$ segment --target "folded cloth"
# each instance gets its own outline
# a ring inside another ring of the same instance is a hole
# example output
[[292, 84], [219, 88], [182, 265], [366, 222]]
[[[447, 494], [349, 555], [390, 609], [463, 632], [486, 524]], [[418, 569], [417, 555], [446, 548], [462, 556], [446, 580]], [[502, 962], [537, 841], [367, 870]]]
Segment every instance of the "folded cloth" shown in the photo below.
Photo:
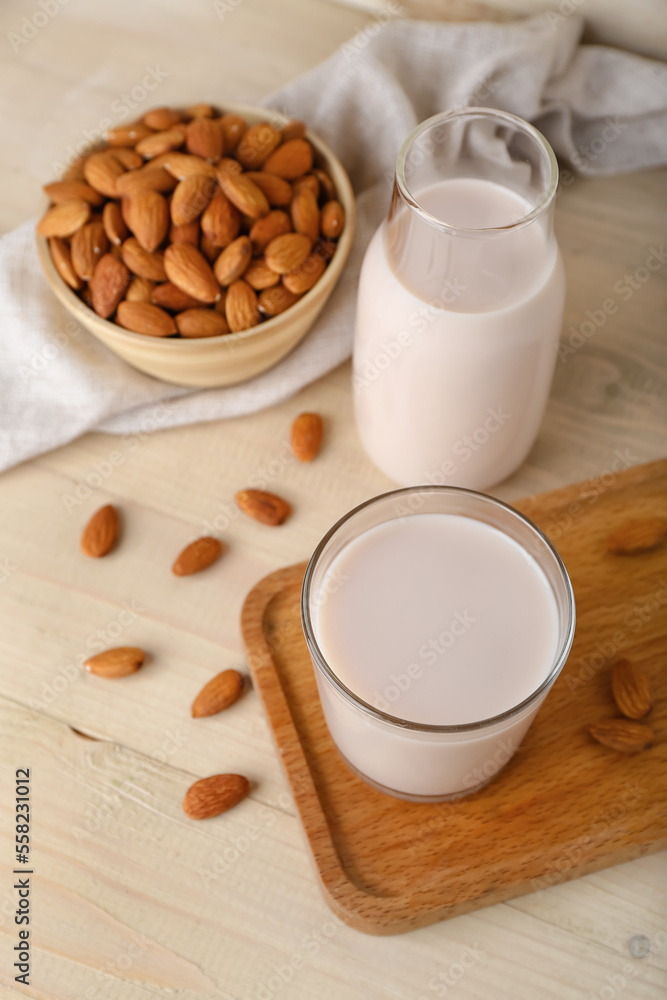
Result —
[[358, 201], [358, 219], [353, 251], [338, 287], [305, 340], [279, 365], [249, 382], [235, 387], [194, 391], [164, 384], [134, 370], [76, 324], [49, 291], [35, 252], [34, 222], [27, 223], [0, 240], [0, 470], [72, 440], [88, 430], [133, 434], [166, 427], [245, 414], [279, 402], [344, 361], [351, 353], [356, 283], [365, 247], [388, 207], [395, 159], [401, 143], [418, 122], [442, 110], [471, 105], [501, 108], [534, 122], [548, 137], [561, 159], [577, 172], [592, 176], [639, 169], [667, 163], [667, 65], [609, 48], [579, 45], [583, 22], [577, 14], [557, 19], [539, 15], [509, 24], [454, 24], [396, 21], [381, 25], [375, 20], [325, 62], [267, 98], [264, 105], [303, 119], [336, 151], [352, 178]]

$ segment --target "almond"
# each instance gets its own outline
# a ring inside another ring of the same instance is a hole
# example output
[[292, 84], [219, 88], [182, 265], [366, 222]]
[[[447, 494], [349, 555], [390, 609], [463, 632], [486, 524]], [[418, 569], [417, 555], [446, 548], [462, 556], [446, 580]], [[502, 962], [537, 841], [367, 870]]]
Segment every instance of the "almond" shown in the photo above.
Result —
[[169, 233], [169, 241], [175, 243], [188, 242], [198, 247], [199, 243], [200, 233], [199, 223], [196, 219], [193, 222], [180, 225], [176, 225], [172, 223]]
[[218, 181], [224, 193], [236, 208], [243, 214], [255, 219], [268, 214], [270, 207], [265, 195], [245, 174], [234, 174], [219, 172]]
[[150, 189], [140, 191], [130, 199], [129, 214], [130, 227], [139, 243], [145, 250], [152, 252], [157, 249], [164, 240], [169, 228], [169, 210], [165, 198], [159, 193]]
[[141, 168], [129, 170], [118, 177], [116, 184], [117, 193], [121, 197], [131, 197], [141, 191], [147, 189], [163, 193], [167, 193], [173, 190], [177, 183], [176, 179], [162, 167], [154, 167], [150, 165]]
[[293, 194], [291, 185], [283, 179], [273, 174], [266, 173], [262, 171], [256, 172], [247, 172], [246, 176], [262, 190], [271, 206], [281, 207], [290, 205]]
[[612, 693], [618, 707], [622, 714], [631, 719], [640, 719], [649, 714], [653, 706], [653, 701], [648, 678], [641, 668], [627, 659], [619, 659], [612, 668]]
[[272, 210], [265, 216], [255, 221], [252, 226], [249, 234], [254, 255], [261, 255], [270, 241], [279, 236], [291, 232], [292, 227], [290, 219], [286, 212], [279, 210]]
[[194, 783], [188, 790], [183, 801], [183, 809], [187, 816], [194, 820], [201, 820], [214, 817], [232, 808], [245, 798], [250, 790], [250, 783], [245, 777], [235, 774], [218, 774], [200, 780]]
[[136, 170], [144, 166], [144, 159], [133, 149], [121, 147], [117, 147], [107, 152], [112, 154], [124, 167], [126, 171]]
[[135, 274], [157, 282], [163, 282], [167, 280], [167, 275], [165, 270], [163, 254], [158, 252], [150, 253], [143, 248], [134, 237], [129, 237], [122, 245], [122, 259], [126, 266]]
[[74, 200], [81, 200], [86, 202], [90, 205], [96, 207], [101, 205], [103, 201], [102, 196], [86, 182], [73, 180], [74, 181], [60, 181], [44, 185], [43, 189], [52, 203], [57, 204]]
[[331, 200], [324, 205], [321, 215], [321, 230], [324, 237], [330, 239], [337, 239], [341, 234], [344, 228], [345, 222], [345, 213], [342, 205], [337, 200]]
[[192, 706], [191, 713], [193, 718], [209, 717], [226, 709], [238, 700], [243, 690], [244, 682], [243, 675], [234, 669], [229, 669], [220, 673], [210, 680], [198, 694]]
[[319, 198], [320, 188], [319, 183], [316, 176], [312, 173], [309, 173], [294, 180], [292, 187], [295, 194], [304, 189], [311, 191], [316, 198]]
[[120, 207], [117, 202], [109, 201], [104, 207], [102, 219], [104, 228], [108, 239], [113, 245], [120, 246], [128, 235], [128, 230], [121, 213]]
[[313, 151], [309, 142], [302, 138], [295, 138], [284, 143], [272, 153], [263, 164], [263, 168], [266, 172], [275, 174], [287, 180], [294, 180], [310, 171], [313, 164]]
[[163, 167], [178, 180], [183, 180], [188, 177], [196, 174], [207, 176], [215, 179], [216, 175], [216, 170], [208, 161], [200, 157], [190, 154], [174, 152], [170, 152], [161, 159], [160, 164]]
[[320, 212], [316, 197], [308, 188], [301, 188], [294, 196], [290, 208], [292, 221], [295, 232], [304, 233], [314, 244], [318, 238], [320, 233]]
[[275, 286], [280, 280], [280, 276], [270, 269], [263, 258], [252, 259], [243, 276], [245, 281], [256, 291], [260, 291]]
[[217, 190], [212, 199], [210, 204], [202, 216], [201, 221], [202, 230], [216, 247], [225, 247], [237, 238], [241, 224], [241, 218], [237, 210], [223, 191]]
[[145, 661], [145, 652], [138, 647], [117, 647], [102, 652], [86, 660], [84, 665], [86, 669], [97, 676], [112, 679], [128, 676], [138, 671]]
[[81, 181], [85, 180], [83, 169], [84, 164], [87, 158], [88, 154], [84, 154], [76, 159], [66, 170], [62, 176], [61, 180], [66, 181], [74, 180]]
[[266, 121], [251, 126], [244, 132], [236, 148], [236, 159], [248, 170], [258, 169], [282, 141], [281, 133]]
[[291, 512], [291, 506], [283, 499], [271, 493], [255, 489], [246, 489], [236, 494], [236, 502], [241, 511], [253, 518], [265, 524], [272, 526], [281, 525], [289, 516]]
[[117, 179], [126, 169], [120, 159], [110, 150], [94, 153], [88, 157], [84, 165], [84, 175], [89, 185], [102, 194], [110, 198], [117, 198]]
[[93, 308], [96, 313], [105, 319], [113, 314], [124, 295], [130, 280], [130, 274], [124, 262], [118, 259], [110, 252], [101, 257], [96, 267], [89, 285], [91, 291]]
[[[173, 574], [179, 576], [186, 576], [195, 574], [210, 566], [220, 558], [223, 550], [223, 545], [217, 538], [206, 536], [191, 542], [179, 555], [173, 564], [172, 569]], [[200, 310], [212, 316], [218, 315], [209, 310]]]
[[653, 517], [629, 521], [624, 524], [607, 539], [607, 547], [609, 552], [618, 555], [632, 555], [652, 550], [662, 543], [667, 536], [667, 520], [660, 517]]
[[176, 325], [172, 317], [164, 310], [150, 303], [125, 300], [119, 303], [117, 310], [117, 323], [128, 330], [144, 335], [155, 337], [165, 337], [177, 333]]
[[186, 134], [186, 147], [189, 153], [196, 155], [211, 161], [217, 160], [222, 156], [224, 147], [224, 132], [218, 121], [210, 118], [201, 117], [192, 121], [187, 125]]
[[90, 280], [100, 259], [106, 252], [108, 248], [108, 241], [102, 222], [94, 221], [85, 225], [74, 234], [71, 243], [71, 258], [74, 269], [80, 278], [84, 280]]
[[119, 522], [117, 512], [113, 505], [105, 505], [96, 511], [85, 526], [81, 539], [81, 549], [85, 555], [94, 558], [99, 558], [105, 556], [116, 546], [119, 530]]
[[313, 243], [306, 235], [299, 233], [289, 233], [277, 237], [268, 244], [265, 251], [265, 257], [267, 265], [278, 274], [284, 274], [297, 268], [309, 255]]
[[613, 719], [596, 724], [589, 727], [590, 734], [598, 743], [615, 750], [627, 753], [635, 753], [648, 748], [653, 745], [653, 731], [646, 725], [625, 719]]
[[324, 170], [316, 168], [312, 170], [312, 174], [317, 180], [319, 184], [319, 192], [325, 202], [336, 199], [336, 191], [332, 180]]
[[300, 120], [291, 120], [282, 128], [281, 132], [283, 143], [294, 139], [304, 139], [306, 132], [306, 127], [304, 122]]
[[176, 317], [176, 325], [181, 336], [187, 338], [205, 338], [225, 335], [230, 332], [229, 325], [224, 314], [215, 310], [200, 308], [190, 308], [179, 313]]
[[241, 236], [228, 245], [216, 259], [214, 267], [215, 276], [220, 285], [227, 286], [242, 276], [252, 257], [253, 248], [249, 236]]
[[49, 248], [54, 265], [61, 278], [74, 290], [78, 290], [82, 287], [82, 283], [72, 265], [71, 254], [70, 248], [67, 242], [63, 239], [59, 237], [53, 237], [49, 239]]
[[200, 242], [200, 250], [208, 262], [213, 265], [220, 253], [220, 248], [212, 241], [208, 235], [203, 233]]
[[312, 254], [307, 257], [303, 263], [293, 270], [283, 275], [282, 280], [284, 286], [291, 292], [298, 295], [302, 295], [316, 284], [324, 272], [326, 265], [325, 261], [318, 254]]
[[273, 317], [280, 314], [297, 302], [300, 296], [290, 291], [281, 284], [262, 291], [259, 296], [258, 304], [262, 313], [269, 317]]
[[294, 455], [300, 462], [310, 462], [316, 457], [320, 449], [323, 433], [323, 424], [322, 419], [318, 414], [310, 412], [300, 413], [293, 422], [291, 430], [291, 444]]
[[151, 303], [155, 286], [153, 282], [148, 279], [138, 276], [133, 278], [127, 290], [125, 297], [126, 301], [131, 302], [142, 302]]
[[220, 119], [220, 126], [223, 132], [224, 140], [224, 147], [227, 152], [232, 152], [236, 147], [241, 137], [247, 131], [248, 126], [245, 120], [241, 117], [233, 113], [226, 113]]
[[144, 114], [142, 120], [143, 124], [156, 131], [166, 131], [181, 120], [181, 115], [173, 109], [164, 106], [151, 109]]
[[213, 178], [200, 174], [193, 174], [179, 183], [174, 191], [171, 202], [171, 217], [174, 225], [186, 225], [196, 220], [208, 206], [216, 191], [217, 186]]
[[146, 124], [138, 122], [125, 126], [121, 126], [108, 130], [105, 135], [106, 140], [110, 146], [132, 147], [140, 140], [152, 134], [152, 129]]
[[49, 208], [37, 225], [37, 232], [44, 237], [68, 237], [75, 233], [79, 228], [87, 222], [90, 216], [90, 204], [80, 199], [61, 203]]
[[230, 173], [235, 174], [239, 174], [243, 172], [243, 168], [238, 161], [230, 157], [224, 157], [216, 164], [216, 174], [219, 178], [220, 174], [226, 174]]
[[190, 243], [179, 243], [168, 246], [164, 255], [164, 264], [168, 279], [179, 288], [199, 301], [207, 303], [215, 302], [220, 294], [220, 289], [213, 272], [207, 260], [199, 250]]
[[170, 282], [165, 282], [154, 286], [150, 302], [162, 308], [178, 312], [184, 310], [198, 307], [200, 304], [198, 300], [183, 291], [175, 285]]
[[204, 102], [199, 102], [187, 108], [186, 113], [186, 117], [192, 118], [209, 117], [215, 117], [215, 111], [212, 105]]
[[258, 306], [257, 297], [253, 289], [240, 278], [229, 285], [225, 302], [225, 315], [231, 331], [238, 332], [252, 327], [258, 324], [261, 318]]
[[155, 157], [177, 149], [183, 145], [185, 137], [183, 130], [173, 128], [165, 131], [153, 133], [141, 139], [135, 146], [137, 152], [145, 159], [151, 159]]

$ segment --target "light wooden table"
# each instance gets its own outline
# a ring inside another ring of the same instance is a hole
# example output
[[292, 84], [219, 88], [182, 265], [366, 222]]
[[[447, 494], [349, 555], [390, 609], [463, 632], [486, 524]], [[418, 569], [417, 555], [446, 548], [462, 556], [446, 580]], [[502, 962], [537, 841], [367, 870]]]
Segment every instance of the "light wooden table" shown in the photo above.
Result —
[[[188, 718], [192, 697], [214, 672], [244, 665], [237, 620], [245, 593], [264, 573], [308, 556], [325, 529], [350, 506], [389, 486], [361, 451], [350, 414], [349, 369], [345, 365], [282, 406], [244, 418], [123, 439], [94, 434], [4, 474], [0, 480], [0, 693], [1, 771], [0, 980], [3, 998], [185, 1000], [202, 997], [352, 1000], [454, 996], [463, 1000], [589, 1000], [593, 997], [654, 1000], [664, 995], [667, 965], [666, 856], [652, 856], [398, 938], [369, 938], [335, 922], [320, 897], [303, 837], [256, 695], [251, 692], [229, 713], [203, 721]], [[219, 16], [211, 3], [70, 0], [14, 54], [3, 41], [0, 165], [0, 223], [5, 230], [31, 216], [50, 165], [153, 67], [169, 74], [141, 106], [210, 98], [251, 101], [321, 59], [366, 22], [368, 16], [313, 0], [227, 0]], [[665, 455], [667, 448], [667, 347], [664, 334], [665, 267], [627, 296], [618, 287], [664, 239], [667, 210], [664, 172], [577, 182], [558, 199], [558, 226], [569, 279], [566, 326], [578, 327], [608, 297], [619, 301], [617, 313], [558, 368], [543, 430], [527, 465], [496, 492], [507, 499], [605, 473], [617, 460], [631, 464]], [[302, 409], [316, 409], [327, 417], [327, 447], [312, 468], [286, 461], [273, 483], [296, 506], [293, 520], [276, 532], [235, 515], [231, 498], [253, 472], [281, 457], [291, 418]], [[15, 770], [31, 768], [33, 813], [32, 986], [14, 985], [12, 948], [16, 942], [12, 795]], [[255, 782], [251, 798], [221, 819], [195, 824], [181, 812], [182, 795], [194, 778], [220, 771], [240, 771]], [[80, 663], [96, 641], [140, 645], [152, 652], [151, 662], [131, 680], [110, 684], [81, 672]], [[97, 507], [111, 500], [122, 509], [126, 525], [121, 548], [101, 564], [78, 554], [79, 529]], [[175, 551], [209, 522], [229, 544], [229, 552], [215, 569], [184, 582], [168, 573]], [[63, 499], [116, 449], [124, 461], [70, 513]], [[1, 35], [21, 31], [22, 18], [41, 7], [7, 0], [0, 8]], [[637, 934], [649, 937], [654, 949], [647, 959], [631, 958], [627, 942]]]

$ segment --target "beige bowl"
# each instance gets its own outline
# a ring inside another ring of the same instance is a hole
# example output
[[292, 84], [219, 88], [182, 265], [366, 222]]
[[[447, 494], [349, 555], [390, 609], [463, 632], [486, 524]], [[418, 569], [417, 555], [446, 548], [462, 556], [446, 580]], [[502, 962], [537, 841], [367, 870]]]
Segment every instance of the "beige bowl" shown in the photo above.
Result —
[[[134, 333], [98, 316], [66, 284], [56, 272], [45, 237], [37, 236], [38, 254], [49, 284], [59, 300], [82, 325], [114, 352], [136, 368], [169, 383], [193, 387], [212, 387], [233, 385], [252, 378], [279, 362], [303, 339], [326, 302], [340, 276], [351, 247], [355, 217], [354, 195], [349, 179], [342, 165], [329, 147], [309, 131], [307, 136], [317, 153], [319, 162], [328, 170], [346, 213], [346, 225], [335, 252], [322, 277], [300, 300], [283, 313], [247, 330], [218, 337], [195, 339], [161, 339]], [[225, 104], [225, 110], [240, 114], [252, 124], [266, 119], [269, 114], [274, 121], [277, 113], [255, 107]]]

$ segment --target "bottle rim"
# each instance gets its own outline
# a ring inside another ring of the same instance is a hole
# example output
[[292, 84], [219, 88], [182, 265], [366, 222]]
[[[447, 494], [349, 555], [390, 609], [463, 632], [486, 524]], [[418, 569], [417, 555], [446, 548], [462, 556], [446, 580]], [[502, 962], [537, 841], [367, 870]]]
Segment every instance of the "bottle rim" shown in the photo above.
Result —
[[[408, 135], [399, 152], [396, 163], [396, 185], [404, 202], [430, 226], [448, 234], [479, 238], [495, 238], [524, 228], [543, 216], [555, 197], [559, 175], [558, 165], [553, 149], [545, 137], [532, 125], [519, 117], [507, 112], [489, 108], [473, 108], [467, 107], [434, 115], [421, 123]], [[502, 227], [470, 228], [450, 225], [427, 211], [410, 189], [406, 176], [406, 164], [413, 145], [424, 133], [439, 125], [448, 123], [463, 118], [485, 118], [511, 125], [530, 137], [540, 149], [548, 168], [549, 183], [541, 200], [530, 212], [516, 221]]]

